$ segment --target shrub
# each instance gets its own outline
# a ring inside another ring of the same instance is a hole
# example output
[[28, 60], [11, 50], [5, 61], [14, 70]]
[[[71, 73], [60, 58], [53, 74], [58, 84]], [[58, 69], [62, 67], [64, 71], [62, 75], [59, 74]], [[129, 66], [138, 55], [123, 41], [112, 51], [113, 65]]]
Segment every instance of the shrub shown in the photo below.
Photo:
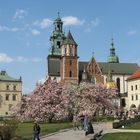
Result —
[[18, 126], [18, 122], [16, 120], [10, 119], [12, 120], [4, 120], [2, 125], [0, 127], [0, 136], [1, 140], [10, 140], [15, 136], [15, 132]]

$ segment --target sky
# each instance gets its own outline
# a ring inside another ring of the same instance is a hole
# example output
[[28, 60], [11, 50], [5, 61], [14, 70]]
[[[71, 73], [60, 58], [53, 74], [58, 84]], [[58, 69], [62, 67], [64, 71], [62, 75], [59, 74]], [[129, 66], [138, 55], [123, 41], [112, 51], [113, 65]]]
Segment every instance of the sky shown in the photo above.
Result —
[[56, 18], [59, 11], [60, 16], [64, 23], [63, 26], [63, 30], [66, 34], [70, 30], [75, 40], [78, 45], [78, 51], [79, 61], [90, 61], [92, 56], [93, 52], [97, 62], [106, 62], [109, 52], [112, 37], [114, 40], [114, 46], [116, 49], [116, 55], [118, 56], [121, 63], [136, 63], [140, 66], [140, 57], [139, 53], [140, 47], [140, 2], [139, 0], [58, 0], [0, 0], [0, 70], [4, 70], [12, 77], [17, 79], [22, 75], [23, 90], [23, 94], [27, 94], [35, 88], [36, 83], [41, 81], [46, 78], [47, 72], [47, 57], [49, 52], [50, 44], [50, 36], [53, 30], [53, 22]]

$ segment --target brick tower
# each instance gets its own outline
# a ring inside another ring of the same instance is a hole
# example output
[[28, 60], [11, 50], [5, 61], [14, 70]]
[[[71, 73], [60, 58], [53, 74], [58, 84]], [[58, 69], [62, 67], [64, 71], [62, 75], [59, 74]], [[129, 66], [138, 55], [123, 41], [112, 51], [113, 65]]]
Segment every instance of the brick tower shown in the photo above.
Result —
[[62, 44], [61, 55], [62, 55], [61, 58], [61, 67], [60, 65], [61, 69], [60, 69], [61, 71], [60, 73], [61, 77], [61, 81], [64, 82], [74, 82], [78, 83], [78, 63], [77, 48], [77, 44], [74, 40], [72, 36], [70, 31], [69, 31], [67, 36], [65, 40], [64, 40]]

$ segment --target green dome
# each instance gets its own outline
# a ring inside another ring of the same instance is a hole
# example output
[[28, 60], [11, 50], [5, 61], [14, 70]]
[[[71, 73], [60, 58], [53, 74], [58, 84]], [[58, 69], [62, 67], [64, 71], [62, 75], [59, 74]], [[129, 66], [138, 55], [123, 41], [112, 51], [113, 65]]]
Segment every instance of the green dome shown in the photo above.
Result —
[[115, 49], [113, 41], [113, 38], [112, 41], [111, 45], [112, 47], [110, 49], [110, 54], [107, 59], [107, 62], [110, 63], [119, 63], [119, 59], [117, 55], [115, 53]]
[[108, 56], [107, 61], [109, 63], [119, 63], [119, 59], [118, 56], [114, 55], [116, 56]]

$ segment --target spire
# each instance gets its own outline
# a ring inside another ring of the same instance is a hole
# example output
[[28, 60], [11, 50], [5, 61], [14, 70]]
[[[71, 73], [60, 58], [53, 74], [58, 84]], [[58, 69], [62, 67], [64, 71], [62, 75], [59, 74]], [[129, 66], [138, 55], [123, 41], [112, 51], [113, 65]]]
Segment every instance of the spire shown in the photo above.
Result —
[[51, 36], [50, 35], [50, 40], [51, 44], [50, 51], [49, 49], [51, 55], [57, 55], [61, 56], [61, 47], [62, 43], [65, 38], [65, 36], [63, 30], [63, 23], [59, 15], [59, 11], [58, 14], [58, 15], [54, 22], [54, 29]]
[[115, 53], [114, 41], [112, 37], [111, 43], [110, 54], [111, 55], [109, 55], [107, 60], [109, 64], [110, 63], [119, 63], [119, 59], [117, 55]]
[[63, 45], [67, 44], [76, 45], [77, 47], [77, 44], [73, 38], [72, 33], [71, 35], [70, 29], [69, 31], [66, 38], [63, 43]]

